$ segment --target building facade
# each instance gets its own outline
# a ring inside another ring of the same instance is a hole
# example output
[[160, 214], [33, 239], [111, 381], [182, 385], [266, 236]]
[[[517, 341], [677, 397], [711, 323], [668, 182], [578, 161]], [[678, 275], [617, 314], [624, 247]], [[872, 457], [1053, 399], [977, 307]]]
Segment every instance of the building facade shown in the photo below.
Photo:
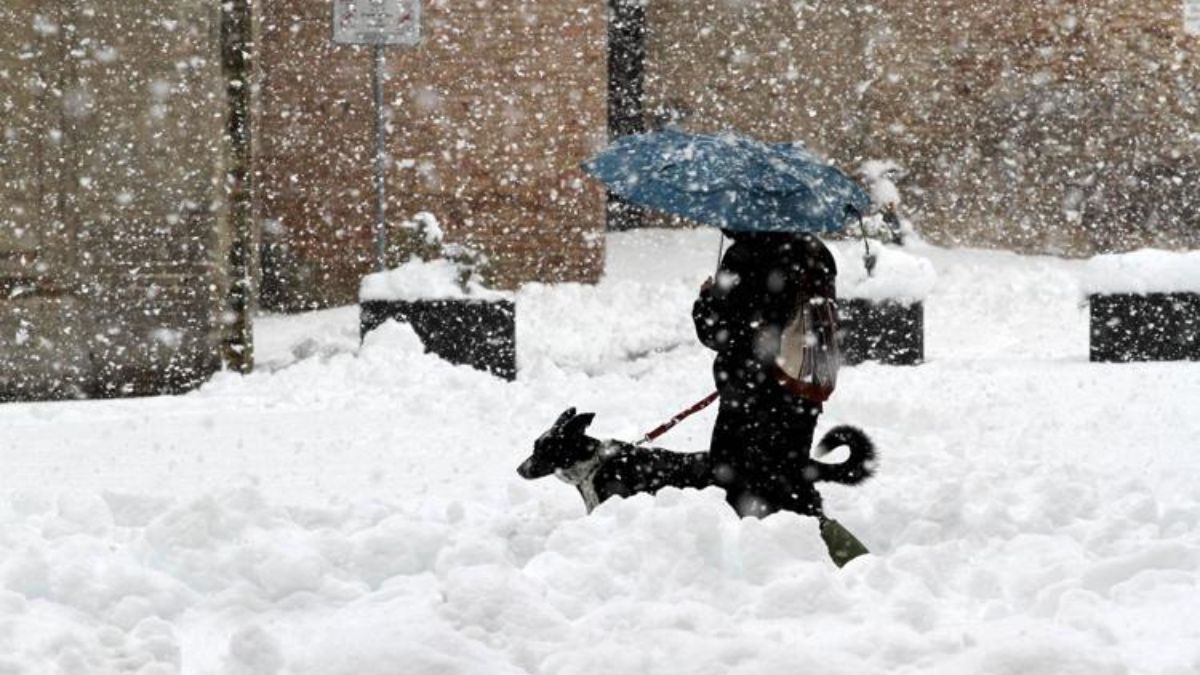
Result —
[[[903, 166], [904, 212], [932, 242], [1079, 256], [1140, 247], [1196, 248], [1200, 136], [1198, 39], [1185, 23], [1184, 0], [981, 0], [775, 2], [771, 0], [424, 0], [420, 45], [386, 50], [388, 265], [408, 255], [408, 232], [400, 225], [422, 211], [436, 215], [448, 239], [486, 254], [488, 280], [503, 289], [529, 281], [597, 281], [602, 271], [605, 226], [638, 223], [578, 168], [614, 135], [670, 125], [701, 132], [732, 130], [772, 141], [801, 141], [850, 172], [867, 160], [890, 159]], [[90, 0], [5, 0], [0, 18], [0, 400], [182, 391], [224, 364], [251, 360], [245, 321], [256, 299], [267, 309], [291, 311], [355, 302], [360, 277], [375, 268], [372, 49], [332, 43], [331, 0]], [[244, 50], [231, 41], [231, 12], [253, 33]], [[253, 144], [238, 131], [238, 106], [252, 120]], [[252, 72], [237, 71], [240, 54], [252, 54]]]
[[[578, 164], [606, 143], [606, 7], [592, 0], [511, 0], [499, 2], [425, 2], [422, 11], [422, 42], [417, 46], [386, 49], [387, 157], [388, 265], [404, 258], [407, 233], [399, 225], [424, 211], [436, 216], [450, 241], [471, 246], [487, 256], [489, 282], [507, 289], [527, 280], [595, 282], [603, 266], [603, 191], [585, 178]], [[287, 310], [356, 302], [359, 279], [376, 267], [374, 224], [375, 112], [372, 97], [372, 48], [332, 43], [329, 1], [263, 0], [259, 61], [261, 79], [259, 196], [263, 229], [264, 305]]]
[[1200, 81], [1200, 26], [1186, 26], [1184, 0], [1057, 0], [1050, 2], [957, 0], [791, 3], [756, 0], [698, 3], [681, 0], [650, 0], [646, 3], [645, 110], [694, 130], [734, 129], [770, 140], [801, 140], [850, 171], [868, 159], [891, 159], [904, 167], [905, 211], [929, 239], [942, 244], [999, 247], [1028, 252], [1080, 255], [1150, 246], [1176, 248], [1200, 246], [1199, 179], [1200, 111], [1196, 83]]

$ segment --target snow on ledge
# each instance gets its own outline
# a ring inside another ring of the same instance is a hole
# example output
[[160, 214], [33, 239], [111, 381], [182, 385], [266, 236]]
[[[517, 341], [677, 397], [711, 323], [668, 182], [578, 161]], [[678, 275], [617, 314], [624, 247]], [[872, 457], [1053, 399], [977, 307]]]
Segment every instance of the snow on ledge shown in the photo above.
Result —
[[444, 259], [425, 261], [417, 258], [393, 269], [366, 275], [360, 284], [359, 297], [360, 302], [375, 301], [408, 301], [462, 299], [485, 300], [512, 300], [511, 294], [487, 289], [474, 280], [468, 281], [468, 287], [465, 291], [459, 284], [459, 268], [454, 262]]
[[1081, 285], [1085, 294], [1134, 294], [1191, 292], [1200, 293], [1200, 251], [1177, 252], [1155, 249], [1143, 249], [1127, 253], [1102, 255], [1091, 258], [1085, 263]]
[[827, 242], [837, 262], [837, 292], [839, 298], [855, 298], [876, 301], [892, 300], [904, 303], [923, 302], [936, 283], [937, 275], [933, 265], [928, 259], [911, 254], [895, 246], [885, 245], [877, 241], [871, 241], [871, 252], [878, 258], [872, 275], [868, 276], [863, 259], [865, 250], [861, 240]]

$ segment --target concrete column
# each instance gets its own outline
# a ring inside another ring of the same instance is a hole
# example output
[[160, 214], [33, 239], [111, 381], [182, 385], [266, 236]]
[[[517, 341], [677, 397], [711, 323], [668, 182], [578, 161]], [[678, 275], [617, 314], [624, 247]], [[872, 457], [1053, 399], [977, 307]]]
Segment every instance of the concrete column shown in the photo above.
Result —
[[[225, 179], [228, 150], [224, 125], [227, 113], [219, 40], [220, 4], [199, 0], [89, 1], [6, 2], [0, 32], [0, 105], [17, 111], [3, 121], [5, 161], [0, 161], [0, 189], [6, 194], [0, 225], [0, 273], [9, 287], [20, 285], [21, 292], [0, 298], [1, 398], [131, 395], [183, 390], [201, 382], [220, 366], [229, 243]], [[26, 201], [6, 199], [13, 193], [27, 193]]]

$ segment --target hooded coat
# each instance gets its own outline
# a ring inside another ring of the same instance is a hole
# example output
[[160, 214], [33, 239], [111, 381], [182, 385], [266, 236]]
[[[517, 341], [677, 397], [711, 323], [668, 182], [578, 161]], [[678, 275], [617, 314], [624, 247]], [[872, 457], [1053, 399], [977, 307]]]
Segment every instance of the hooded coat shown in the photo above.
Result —
[[715, 279], [703, 287], [692, 311], [698, 339], [715, 353], [713, 372], [721, 402], [709, 449], [716, 482], [726, 489], [728, 502], [742, 515], [763, 516], [780, 509], [816, 516], [822, 512], [819, 494], [799, 472], [807, 462], [821, 403], [806, 400], [786, 390], [775, 378], [774, 363], [780, 334], [795, 314], [799, 295], [835, 300], [836, 263], [831, 253], [816, 237], [809, 234], [729, 234], [734, 241], [723, 256]]

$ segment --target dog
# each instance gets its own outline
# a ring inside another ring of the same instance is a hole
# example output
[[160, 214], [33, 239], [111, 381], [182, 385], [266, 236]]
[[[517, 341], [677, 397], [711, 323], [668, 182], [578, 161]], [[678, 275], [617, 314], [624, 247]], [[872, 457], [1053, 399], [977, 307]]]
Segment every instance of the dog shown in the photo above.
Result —
[[655, 448], [642, 447], [616, 440], [600, 440], [587, 436], [585, 432], [595, 417], [594, 413], [577, 413], [575, 408], [570, 408], [560, 415], [553, 425], [535, 441], [533, 454], [518, 467], [518, 475], [529, 480], [540, 478], [553, 474], [578, 489], [589, 513], [602, 502], [614, 496], [627, 497], [640, 492], [654, 493], [665, 487], [701, 489], [712, 485], [711, 468], [707, 453], [681, 453]]
[[[587, 436], [585, 432], [594, 419], [594, 413], [578, 413], [574, 407], [561, 414], [551, 427], [535, 441], [532, 455], [517, 467], [518, 474], [525, 479], [533, 480], [553, 474], [577, 488], [589, 513], [601, 503], [614, 496], [626, 497], [642, 492], [652, 494], [665, 487], [704, 489], [717, 484], [708, 452], [682, 453], [656, 448], [649, 448], [615, 440], [601, 440]], [[809, 460], [798, 474], [809, 483], [825, 481], [852, 485], [860, 483], [873, 475], [876, 458], [875, 446], [864, 432], [852, 426], [838, 426], [826, 433], [812, 454], [819, 457], [843, 445], [849, 446], [850, 456], [844, 463], [831, 464]]]

